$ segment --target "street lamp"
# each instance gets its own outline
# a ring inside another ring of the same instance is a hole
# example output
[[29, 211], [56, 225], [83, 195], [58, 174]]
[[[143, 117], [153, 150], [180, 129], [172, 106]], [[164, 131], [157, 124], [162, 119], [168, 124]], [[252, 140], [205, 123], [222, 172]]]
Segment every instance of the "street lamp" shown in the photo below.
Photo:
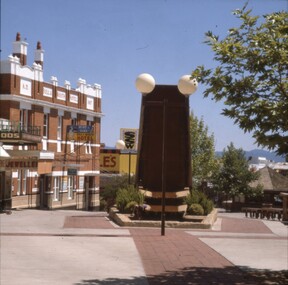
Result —
[[155, 86], [155, 81], [153, 77], [153, 76], [147, 73], [143, 73], [139, 75], [136, 80], [136, 88], [140, 93], [145, 94], [152, 92]]
[[116, 149], [123, 150], [125, 147], [125, 142], [122, 140], [118, 140], [116, 143]]
[[[155, 80], [150, 74], [144, 73], [138, 76], [136, 80], [136, 89], [143, 94], [142, 100], [141, 117], [142, 124], [140, 121], [140, 142], [142, 145], [142, 130], [145, 119], [145, 106], [149, 108], [162, 108], [162, 119], [158, 116], [158, 121], [154, 122], [151, 116], [149, 120], [148, 127], [146, 122], [145, 135], [150, 134], [150, 131], [158, 133], [156, 138], [160, 138], [159, 132], [161, 133], [162, 140], [156, 149], [162, 152], [160, 156], [155, 155], [155, 151], [148, 150], [150, 159], [156, 161], [155, 165], [161, 165], [161, 171], [158, 166], [157, 170], [160, 170], [158, 174], [161, 185], [161, 235], [165, 235], [165, 194], [170, 185], [166, 186], [167, 174], [172, 172], [170, 168], [168, 173], [166, 168], [169, 162], [170, 156], [167, 160], [167, 151], [176, 140], [171, 136], [171, 131], [167, 130], [170, 115], [175, 113], [171, 112], [171, 107], [178, 109], [175, 111], [182, 119], [187, 122], [189, 121], [189, 101], [187, 97], [195, 92], [198, 86], [196, 79], [192, 79], [190, 75], [185, 75], [180, 78], [177, 86], [155, 86]], [[183, 137], [180, 124], [179, 127], [173, 135], [175, 137]], [[180, 142], [184, 142], [186, 148], [189, 143], [189, 139], [188, 138]], [[147, 177], [147, 172], [144, 174], [142, 166], [142, 176]], [[185, 123], [186, 128], [189, 133], [189, 124]], [[157, 114], [149, 111], [150, 117], [152, 113], [157, 116]], [[147, 153], [145, 153], [145, 159], [147, 162]], [[183, 94], [186, 98], [180, 99]], [[182, 115], [183, 111], [186, 112], [184, 116]], [[160, 118], [163, 122], [158, 122]], [[155, 173], [152, 173], [153, 177], [155, 177]], [[180, 160], [186, 159], [181, 157]], [[154, 165], [149, 164], [150, 166], [154, 167]], [[157, 187], [155, 183], [154, 188]], [[142, 161], [144, 163], [141, 159], [137, 161]], [[142, 146], [140, 150], [141, 153]], [[138, 170], [140, 169], [138, 165]]]
[[196, 92], [198, 87], [198, 83], [196, 79], [192, 79], [190, 75], [185, 75], [181, 77], [178, 82], [178, 89], [183, 95], [187, 96], [191, 95]]

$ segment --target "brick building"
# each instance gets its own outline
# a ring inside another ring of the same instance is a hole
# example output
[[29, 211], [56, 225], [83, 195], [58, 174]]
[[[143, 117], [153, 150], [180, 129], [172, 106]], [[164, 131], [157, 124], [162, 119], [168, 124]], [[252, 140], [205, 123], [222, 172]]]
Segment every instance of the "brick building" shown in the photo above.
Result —
[[101, 88], [100, 84], [88, 85], [84, 79], [79, 79], [77, 88], [73, 89], [69, 81], [65, 81], [64, 86], [58, 86], [57, 77], [52, 76], [50, 82], [45, 82], [43, 78], [44, 52], [39, 41], [35, 51], [34, 62], [32, 66], [27, 66], [27, 50], [28, 44], [22, 40], [19, 32], [13, 45], [13, 54], [6, 59], [1, 61], [0, 82], [0, 201], [1, 208], [18, 208], [35, 207], [52, 209], [65, 207], [90, 210], [97, 210], [99, 206], [99, 184], [100, 166], [99, 162], [100, 146], [101, 102]]

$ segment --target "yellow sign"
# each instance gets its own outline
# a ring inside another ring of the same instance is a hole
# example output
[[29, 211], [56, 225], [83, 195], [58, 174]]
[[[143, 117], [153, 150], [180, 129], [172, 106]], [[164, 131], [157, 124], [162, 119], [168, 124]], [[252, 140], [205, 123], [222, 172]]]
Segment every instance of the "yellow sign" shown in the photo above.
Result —
[[100, 156], [100, 170], [106, 172], [104, 171], [111, 172], [119, 172], [119, 153], [101, 153]]

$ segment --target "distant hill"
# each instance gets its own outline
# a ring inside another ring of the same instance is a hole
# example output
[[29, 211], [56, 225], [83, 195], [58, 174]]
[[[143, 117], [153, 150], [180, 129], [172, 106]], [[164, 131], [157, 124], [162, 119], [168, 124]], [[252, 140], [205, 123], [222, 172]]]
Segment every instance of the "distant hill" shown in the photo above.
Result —
[[[285, 162], [285, 157], [283, 156], [278, 156], [275, 152], [271, 152], [266, 150], [258, 149], [253, 149], [255, 150], [245, 151], [245, 155], [247, 159], [252, 156], [253, 157], [264, 157], [268, 160], [270, 160], [276, 162]], [[216, 156], [217, 156], [221, 157], [223, 153], [222, 151], [217, 151], [215, 152]]]

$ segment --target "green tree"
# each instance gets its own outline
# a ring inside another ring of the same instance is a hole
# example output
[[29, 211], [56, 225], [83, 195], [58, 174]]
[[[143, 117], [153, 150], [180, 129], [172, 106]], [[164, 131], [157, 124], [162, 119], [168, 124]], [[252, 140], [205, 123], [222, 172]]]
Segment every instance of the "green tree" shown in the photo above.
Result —
[[214, 135], [208, 135], [208, 127], [204, 125], [203, 117], [199, 120], [191, 111], [190, 118], [190, 136], [191, 148], [192, 170], [193, 188], [196, 189], [200, 187], [203, 181], [209, 181], [217, 169], [218, 164], [215, 156]]
[[259, 178], [259, 173], [255, 172], [249, 170], [248, 162], [245, 157], [245, 152], [241, 149], [236, 149], [232, 142], [223, 152], [222, 161], [222, 165], [218, 173], [215, 178], [215, 186], [217, 190], [226, 194], [230, 198], [234, 199], [234, 197], [239, 195], [243, 195], [247, 197], [252, 197], [257, 196], [262, 194], [262, 187], [259, 185], [255, 187], [250, 186], [251, 183]]
[[198, 79], [199, 83], [204, 83], [208, 87], [204, 92], [204, 98], [212, 94], [212, 99], [217, 101], [224, 100], [225, 107], [222, 114], [233, 119], [245, 132], [252, 132], [257, 144], [276, 151], [280, 155], [288, 155], [288, 96], [287, 92], [288, 82], [288, 13], [284, 11], [267, 14], [262, 17], [252, 16], [246, 5], [241, 9], [235, 10], [233, 14], [240, 20], [240, 26], [229, 30], [229, 34], [221, 40], [209, 30], [206, 34], [205, 43], [210, 46], [214, 53], [214, 60], [220, 64], [214, 69], [207, 69], [203, 66], [198, 66], [191, 76]]

